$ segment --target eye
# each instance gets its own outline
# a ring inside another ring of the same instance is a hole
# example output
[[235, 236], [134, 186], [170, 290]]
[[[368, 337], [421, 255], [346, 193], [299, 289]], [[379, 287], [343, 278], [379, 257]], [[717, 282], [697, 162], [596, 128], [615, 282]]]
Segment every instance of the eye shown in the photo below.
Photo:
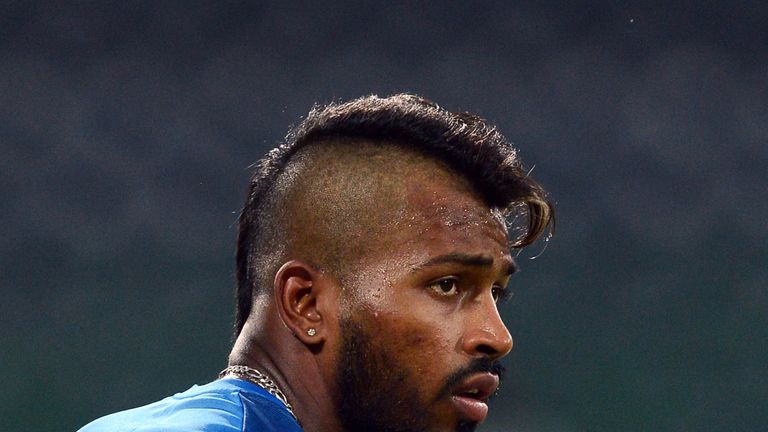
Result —
[[510, 289], [506, 289], [497, 285], [492, 288], [492, 297], [496, 303], [503, 303], [507, 302], [511, 298], [513, 294]]
[[427, 286], [438, 294], [444, 296], [452, 296], [458, 293], [458, 280], [452, 277], [447, 277], [434, 281]]
[[503, 296], [503, 292], [504, 290], [499, 286], [493, 286], [492, 291], [491, 291], [494, 302], [498, 303], [502, 296]]

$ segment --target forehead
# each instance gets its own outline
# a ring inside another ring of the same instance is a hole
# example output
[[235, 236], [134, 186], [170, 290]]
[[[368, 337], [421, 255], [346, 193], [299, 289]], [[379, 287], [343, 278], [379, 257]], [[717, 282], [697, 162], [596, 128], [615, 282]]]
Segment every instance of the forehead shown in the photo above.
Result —
[[[503, 272], [512, 260], [505, 221], [500, 211], [488, 207], [463, 178], [459, 178], [448, 171], [431, 169], [411, 172], [411, 177], [401, 176], [402, 181], [397, 189], [390, 190], [390, 195], [382, 196], [378, 206], [371, 210], [373, 214], [382, 213], [372, 218], [378, 222], [361, 239], [366, 246], [357, 248], [359, 252], [352, 259], [355, 264], [345, 276], [345, 283], [368, 288], [356, 292], [355, 298], [381, 301], [381, 288], [408, 285], [413, 270], [439, 257], [452, 254], [479, 256], [492, 259], [494, 271]], [[373, 280], [381, 283], [371, 284]]]
[[404, 194], [405, 212], [408, 219], [441, 222], [447, 226], [477, 225], [482, 224], [489, 225], [503, 230], [505, 226], [504, 219], [499, 210], [488, 206], [475, 192], [469, 183], [463, 178], [441, 170], [437, 170], [429, 174], [427, 178], [416, 179], [404, 188]]
[[400, 237], [398, 244], [426, 243], [426, 249], [470, 249], [476, 253], [488, 253], [492, 252], [509, 254], [508, 235], [504, 218], [498, 209], [489, 208], [473, 191], [464, 180], [438, 172], [434, 177], [411, 183], [404, 190], [404, 205], [398, 216], [392, 220], [390, 232], [396, 237]]

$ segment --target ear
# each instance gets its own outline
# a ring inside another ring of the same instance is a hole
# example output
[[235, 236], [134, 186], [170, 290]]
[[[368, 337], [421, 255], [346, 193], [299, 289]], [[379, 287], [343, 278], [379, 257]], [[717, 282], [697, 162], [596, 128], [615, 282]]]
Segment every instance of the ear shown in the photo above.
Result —
[[321, 274], [311, 266], [301, 261], [292, 260], [283, 264], [276, 274], [274, 284], [275, 303], [281, 318], [285, 324], [300, 341], [307, 345], [314, 345], [322, 343], [325, 339], [327, 330], [322, 314], [318, 307], [318, 296], [322, 294], [323, 284], [318, 282]]

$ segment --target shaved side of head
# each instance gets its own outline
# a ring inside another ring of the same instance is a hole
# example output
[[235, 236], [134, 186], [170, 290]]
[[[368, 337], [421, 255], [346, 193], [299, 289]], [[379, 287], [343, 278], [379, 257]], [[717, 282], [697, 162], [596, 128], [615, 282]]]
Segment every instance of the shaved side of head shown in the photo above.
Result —
[[[289, 259], [300, 259], [341, 280], [345, 280], [356, 264], [372, 253], [387, 247], [387, 242], [399, 223], [409, 217], [406, 196], [428, 180], [432, 181], [441, 177], [468, 193], [475, 194], [470, 184], [444, 164], [396, 143], [337, 139], [324, 142], [303, 149], [292, 157], [290, 165], [276, 180], [273, 191], [268, 197], [270, 212], [262, 213], [262, 226], [271, 228], [271, 239], [266, 244], [285, 246], [279, 249], [274, 248], [263, 263], [267, 275], [274, 274], [282, 263]], [[262, 280], [262, 285], [268, 288], [272, 280]]]

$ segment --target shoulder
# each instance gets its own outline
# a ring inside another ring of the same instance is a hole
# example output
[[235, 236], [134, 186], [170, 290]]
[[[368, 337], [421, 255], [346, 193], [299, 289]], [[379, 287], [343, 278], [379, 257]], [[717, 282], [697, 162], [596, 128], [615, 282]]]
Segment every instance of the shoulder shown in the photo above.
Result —
[[155, 432], [164, 431], [235, 432], [233, 431], [266, 432], [273, 431], [300, 432], [298, 425], [279, 401], [258, 386], [238, 380], [219, 380], [202, 386], [195, 386], [186, 391], [151, 404], [106, 416], [96, 420], [82, 428], [79, 432]]

